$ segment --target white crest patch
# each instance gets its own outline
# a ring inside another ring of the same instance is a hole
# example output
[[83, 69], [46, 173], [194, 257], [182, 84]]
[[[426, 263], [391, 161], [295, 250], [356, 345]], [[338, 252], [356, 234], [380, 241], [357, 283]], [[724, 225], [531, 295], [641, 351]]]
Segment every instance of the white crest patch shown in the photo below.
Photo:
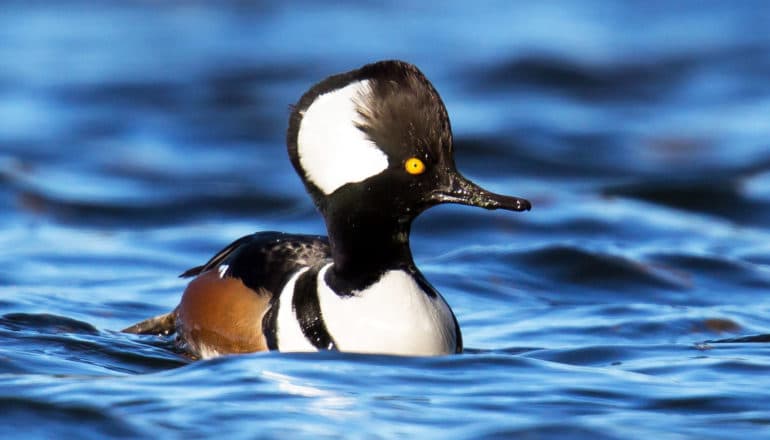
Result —
[[455, 324], [449, 307], [439, 294], [434, 298], [429, 297], [409, 274], [400, 270], [392, 270], [385, 273], [381, 279], [365, 290], [348, 297], [341, 297], [334, 293], [323, 280], [332, 262], [321, 270], [318, 275], [319, 304], [326, 327], [340, 351], [405, 355], [437, 355], [454, 353], [456, 346]]
[[297, 279], [309, 268], [303, 268], [294, 274], [285, 285], [280, 294], [278, 308], [278, 315], [276, 321], [276, 331], [277, 343], [279, 351], [292, 352], [312, 352], [317, 350], [305, 337], [300, 327], [294, 311], [293, 302], [294, 289]]
[[347, 183], [360, 182], [385, 170], [388, 166], [388, 157], [356, 126], [363, 121], [356, 108], [364, 102], [364, 97], [371, 92], [368, 79], [352, 83], [344, 87], [319, 96], [313, 102], [304, 112], [300, 125], [297, 141], [299, 161], [309, 180], [328, 195]]

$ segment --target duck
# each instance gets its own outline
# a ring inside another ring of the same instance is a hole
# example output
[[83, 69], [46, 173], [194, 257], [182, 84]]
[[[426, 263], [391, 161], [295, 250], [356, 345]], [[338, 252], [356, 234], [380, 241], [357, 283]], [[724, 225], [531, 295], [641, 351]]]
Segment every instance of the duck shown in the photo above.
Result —
[[492, 193], [461, 175], [455, 164], [452, 132], [447, 109], [433, 85], [416, 66], [400, 60], [385, 60], [325, 78], [306, 91], [291, 109], [286, 140], [289, 159], [325, 222], [327, 236], [267, 231], [254, 233], [235, 240], [202, 265], [187, 270], [180, 276], [191, 278], [174, 310], [124, 328], [125, 333], [173, 336], [175, 347], [194, 358], [210, 358], [224, 355], [274, 350], [285, 352], [335, 351], [410, 356], [447, 355], [464, 351], [460, 324], [447, 302], [415, 265], [410, 246], [410, 229], [415, 218], [433, 206], [449, 203], [512, 211], [529, 211], [532, 203], [523, 198]]

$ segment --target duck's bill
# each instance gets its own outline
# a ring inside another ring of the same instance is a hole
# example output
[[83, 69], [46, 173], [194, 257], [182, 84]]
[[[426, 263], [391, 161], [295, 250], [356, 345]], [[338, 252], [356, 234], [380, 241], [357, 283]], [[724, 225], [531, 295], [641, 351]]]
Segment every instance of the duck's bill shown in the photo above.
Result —
[[479, 207], [492, 210], [497, 209], [501, 209], [513, 211], [527, 211], [531, 209], [531, 203], [527, 200], [522, 198], [497, 194], [484, 189], [467, 179], [458, 173], [452, 173], [452, 176], [447, 187], [438, 190], [432, 193], [431, 200], [435, 203], [453, 203]]

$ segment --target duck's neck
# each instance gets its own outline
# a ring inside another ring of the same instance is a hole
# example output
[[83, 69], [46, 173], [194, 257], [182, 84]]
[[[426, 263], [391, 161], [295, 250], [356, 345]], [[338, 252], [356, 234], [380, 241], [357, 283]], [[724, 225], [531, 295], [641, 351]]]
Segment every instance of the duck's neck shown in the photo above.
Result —
[[328, 280], [338, 292], [344, 294], [362, 290], [378, 280], [388, 270], [402, 268], [410, 268], [414, 266], [409, 243], [409, 237], [411, 221], [401, 222], [386, 215], [360, 216], [346, 216], [342, 218], [334, 218], [333, 214], [327, 217], [327, 226], [334, 265]]

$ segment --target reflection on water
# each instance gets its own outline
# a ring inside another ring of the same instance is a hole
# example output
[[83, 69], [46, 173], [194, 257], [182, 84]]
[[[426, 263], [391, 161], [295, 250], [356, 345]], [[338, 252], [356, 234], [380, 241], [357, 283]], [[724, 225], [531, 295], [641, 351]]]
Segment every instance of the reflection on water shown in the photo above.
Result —
[[[464, 4], [319, 4], [263, 5], [241, 2], [93, 3], [71, 0], [51, 6], [43, 2], [5, 1], [0, 19], [0, 415], [0, 433], [68, 437], [193, 436], [285, 437], [290, 436], [475, 437], [734, 437], [761, 433], [770, 421], [767, 391], [770, 272], [770, 38], [765, 30], [770, 11], [762, 2], [722, 3], [691, 2], [623, 4], [595, 1], [527, 5], [496, 2], [468, 7]], [[459, 169], [490, 190], [527, 196], [534, 211], [518, 215], [447, 206], [426, 212], [414, 225], [413, 248], [419, 265], [456, 311], [468, 350], [464, 355], [422, 359], [328, 353], [305, 355], [265, 353], [192, 363], [172, 351], [167, 341], [121, 334], [115, 330], [174, 306], [185, 283], [175, 276], [243, 234], [266, 229], [320, 234], [324, 228], [287, 159], [283, 140], [289, 106], [306, 88], [324, 76], [386, 58], [403, 58], [420, 66], [441, 93], [452, 118]]]

